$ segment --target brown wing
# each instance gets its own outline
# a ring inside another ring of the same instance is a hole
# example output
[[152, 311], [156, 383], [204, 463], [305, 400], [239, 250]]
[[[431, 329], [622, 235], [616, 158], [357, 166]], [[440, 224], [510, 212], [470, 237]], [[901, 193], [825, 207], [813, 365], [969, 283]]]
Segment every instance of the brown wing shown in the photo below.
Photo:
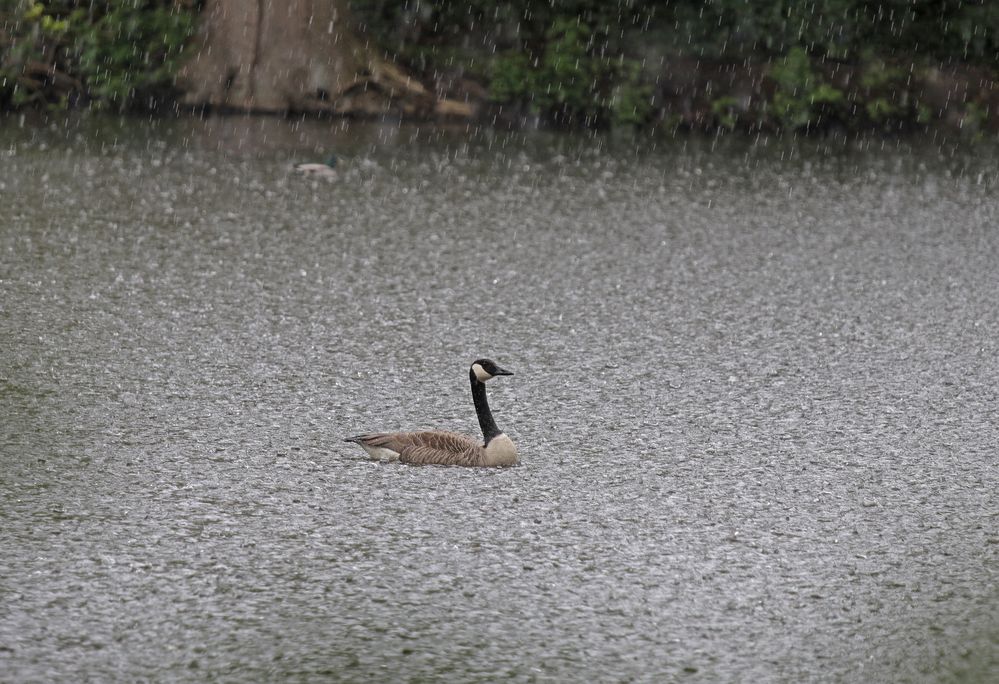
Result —
[[474, 439], [458, 433], [439, 431], [374, 433], [357, 436], [347, 441], [355, 441], [371, 447], [385, 448], [398, 453], [400, 462], [411, 464], [431, 464], [471, 466], [480, 465], [485, 456], [484, 447]]
[[469, 465], [475, 465], [482, 457], [483, 447], [476, 440], [461, 434], [449, 432], [438, 432], [423, 432], [407, 433], [409, 444], [400, 452], [400, 462], [414, 464]]
[[372, 447], [389, 449], [397, 453], [401, 453], [404, 449], [413, 443], [407, 438], [416, 433], [399, 432], [397, 433], [370, 433], [351, 438], [347, 441], [355, 441], [361, 444]]

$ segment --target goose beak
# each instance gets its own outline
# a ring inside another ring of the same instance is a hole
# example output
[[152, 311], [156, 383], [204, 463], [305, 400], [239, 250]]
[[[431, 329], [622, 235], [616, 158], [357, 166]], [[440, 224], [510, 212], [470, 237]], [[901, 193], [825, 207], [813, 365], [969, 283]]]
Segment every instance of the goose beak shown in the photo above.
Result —
[[494, 374], [496, 376], [512, 376], [513, 372], [497, 367], [497, 368]]

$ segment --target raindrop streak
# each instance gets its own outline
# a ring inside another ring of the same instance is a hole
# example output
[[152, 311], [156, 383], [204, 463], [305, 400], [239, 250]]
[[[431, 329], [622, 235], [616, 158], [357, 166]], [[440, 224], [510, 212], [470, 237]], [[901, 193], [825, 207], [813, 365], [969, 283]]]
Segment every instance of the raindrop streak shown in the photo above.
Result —
[[[836, 140], [659, 138], [511, 133], [263, 117], [171, 119], [149, 124], [89, 116], [0, 128], [5, 221], [0, 224], [0, 502], [1, 678], [9, 681], [135, 680], [774, 681], [922, 681], [985, 668], [999, 610], [987, 570], [996, 566], [996, 379], [999, 375], [997, 152], [993, 147]], [[517, 374], [489, 396], [497, 421], [519, 446], [523, 465], [502, 471], [372, 464], [340, 440], [361, 430], [426, 426], [478, 433], [465, 375], [470, 360], [488, 355]], [[343, 159], [333, 182], [293, 174], [293, 163], [331, 153]]]

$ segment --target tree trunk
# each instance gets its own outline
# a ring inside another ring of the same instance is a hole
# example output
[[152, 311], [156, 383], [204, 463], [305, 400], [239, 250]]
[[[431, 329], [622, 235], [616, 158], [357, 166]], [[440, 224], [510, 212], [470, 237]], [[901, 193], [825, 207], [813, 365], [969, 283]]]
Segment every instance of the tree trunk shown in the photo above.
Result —
[[182, 101], [189, 105], [252, 112], [323, 112], [375, 115], [393, 113], [418, 116], [448, 111], [458, 103], [439, 101], [421, 84], [378, 56], [350, 29], [348, 0], [206, 0], [201, 16], [201, 26], [192, 46], [193, 55], [178, 74], [177, 83], [184, 94]]

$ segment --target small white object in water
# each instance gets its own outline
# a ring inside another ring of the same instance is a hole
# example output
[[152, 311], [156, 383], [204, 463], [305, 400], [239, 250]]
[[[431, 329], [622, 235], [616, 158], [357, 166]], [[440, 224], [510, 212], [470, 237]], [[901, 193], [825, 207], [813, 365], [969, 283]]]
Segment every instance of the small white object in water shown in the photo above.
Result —
[[331, 155], [329, 159], [324, 163], [299, 163], [294, 166], [295, 170], [303, 175], [330, 178], [335, 178], [337, 174], [335, 169], [338, 160], [335, 155]]

